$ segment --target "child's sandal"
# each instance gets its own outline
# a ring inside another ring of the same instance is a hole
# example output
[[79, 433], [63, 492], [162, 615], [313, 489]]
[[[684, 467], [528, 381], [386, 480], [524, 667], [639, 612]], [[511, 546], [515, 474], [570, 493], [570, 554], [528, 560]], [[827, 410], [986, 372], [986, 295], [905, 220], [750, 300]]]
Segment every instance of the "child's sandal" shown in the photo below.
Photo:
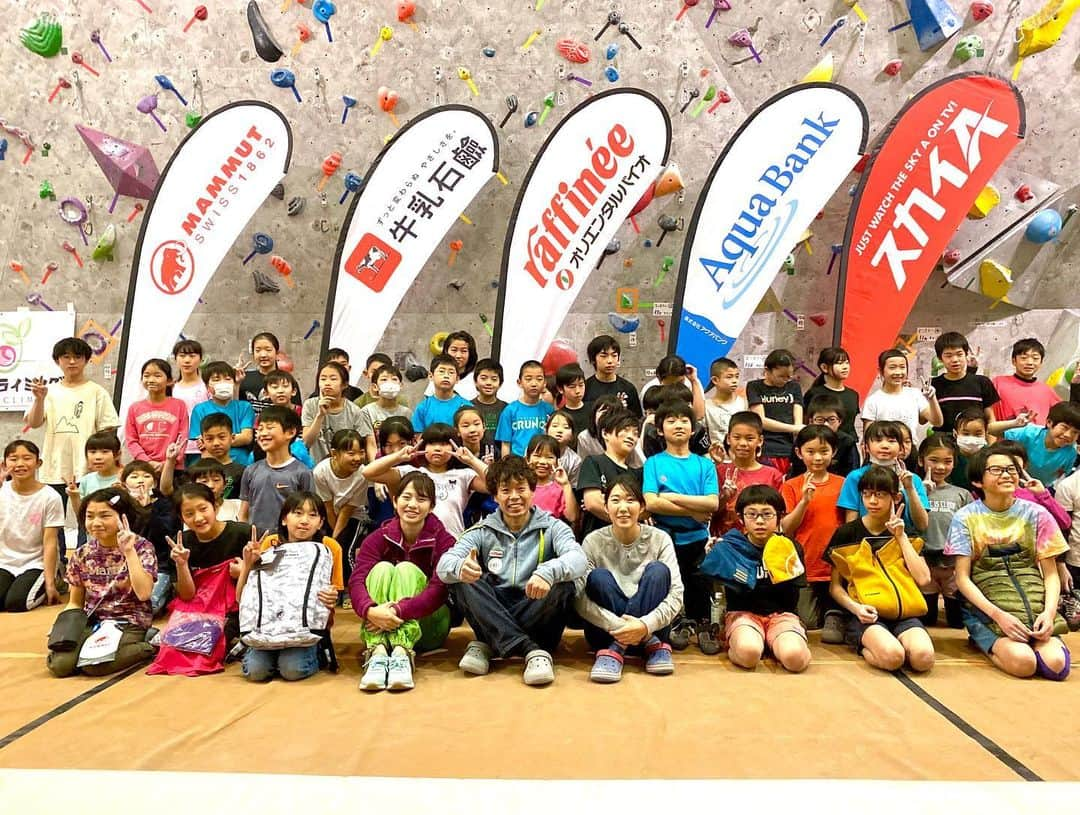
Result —
[[699, 629], [697, 638], [699, 647], [703, 654], [711, 656], [719, 654], [721, 650], [721, 645], [719, 640], [720, 628], [718, 624], [712, 623], [703, 626]]

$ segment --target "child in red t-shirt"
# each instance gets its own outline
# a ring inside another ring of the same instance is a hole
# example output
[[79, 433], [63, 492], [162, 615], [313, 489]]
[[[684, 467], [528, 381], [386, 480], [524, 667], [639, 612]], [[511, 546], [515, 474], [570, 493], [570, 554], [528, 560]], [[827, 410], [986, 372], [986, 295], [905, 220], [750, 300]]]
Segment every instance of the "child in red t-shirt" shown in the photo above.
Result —
[[845, 478], [827, 471], [840, 444], [838, 434], [826, 425], [810, 424], [799, 431], [794, 442], [795, 453], [808, 469], [805, 473], [785, 482], [780, 491], [784, 499], [787, 514], [782, 519], [781, 527], [783, 534], [801, 543], [805, 554], [807, 585], [799, 590], [798, 614], [808, 631], [822, 628], [824, 611], [835, 605], [828, 594], [832, 568], [822, 557], [835, 532], [844, 522], [845, 513], [837, 504]]
[[[710, 524], [710, 533], [714, 536], [720, 536], [734, 528], [743, 528], [735, 507], [739, 493], [748, 486], [755, 484], [765, 485], [779, 490], [783, 483], [783, 476], [775, 467], [761, 464], [758, 460], [764, 440], [764, 430], [761, 416], [751, 411], [742, 411], [732, 415], [729, 421], [728, 432], [724, 444], [714, 444], [709, 451], [717, 469], [717, 475], [720, 486], [720, 505]], [[725, 444], [727, 449], [727, 459], [724, 455]]]

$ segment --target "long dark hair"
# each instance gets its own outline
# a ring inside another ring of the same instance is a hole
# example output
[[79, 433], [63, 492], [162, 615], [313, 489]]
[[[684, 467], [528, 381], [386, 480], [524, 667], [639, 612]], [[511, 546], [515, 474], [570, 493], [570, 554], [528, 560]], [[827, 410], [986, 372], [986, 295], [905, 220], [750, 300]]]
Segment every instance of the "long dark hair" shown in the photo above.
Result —
[[460, 330], [449, 333], [444, 340], [442, 347], [443, 353], [447, 353], [447, 350], [453, 341], [459, 340], [463, 341], [467, 344], [468, 350], [468, 358], [464, 370], [459, 371], [459, 380], [472, 373], [478, 360], [478, 354], [476, 342], [472, 335], [466, 331]]

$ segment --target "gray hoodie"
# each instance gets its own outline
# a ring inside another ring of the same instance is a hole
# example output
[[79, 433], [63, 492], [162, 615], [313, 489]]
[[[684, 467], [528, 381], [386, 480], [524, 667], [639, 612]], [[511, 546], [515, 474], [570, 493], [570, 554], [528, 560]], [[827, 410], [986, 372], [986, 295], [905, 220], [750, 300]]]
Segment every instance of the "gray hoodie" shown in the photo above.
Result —
[[485, 576], [497, 587], [524, 587], [534, 572], [551, 584], [574, 581], [585, 574], [587, 564], [585, 556], [569, 526], [541, 509], [533, 507], [529, 521], [518, 534], [511, 532], [504, 523], [501, 511], [495, 512], [464, 532], [455, 545], [440, 558], [436, 572], [444, 584], [460, 583], [461, 566], [473, 549], [478, 550], [478, 559]]

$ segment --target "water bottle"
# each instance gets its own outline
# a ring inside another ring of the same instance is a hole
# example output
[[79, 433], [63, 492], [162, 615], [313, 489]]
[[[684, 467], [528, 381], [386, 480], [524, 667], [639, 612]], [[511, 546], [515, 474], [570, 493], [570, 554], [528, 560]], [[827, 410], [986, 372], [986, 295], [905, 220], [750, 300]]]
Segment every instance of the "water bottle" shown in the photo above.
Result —
[[726, 610], [726, 599], [723, 589], [714, 592], [710, 601], [710, 623], [722, 626]]

